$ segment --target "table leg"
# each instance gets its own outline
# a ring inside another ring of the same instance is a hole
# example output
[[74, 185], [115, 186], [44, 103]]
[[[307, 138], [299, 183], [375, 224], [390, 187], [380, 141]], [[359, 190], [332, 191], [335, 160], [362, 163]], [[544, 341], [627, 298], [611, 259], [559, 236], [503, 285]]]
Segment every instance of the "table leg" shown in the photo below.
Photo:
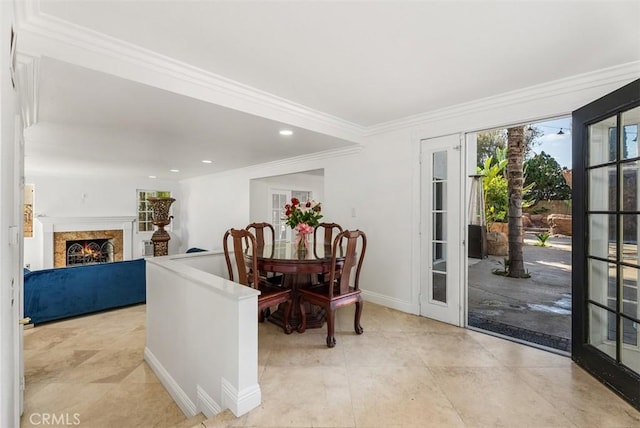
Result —
[[[312, 275], [308, 274], [294, 274], [292, 275], [285, 275], [283, 281], [284, 286], [293, 289], [293, 309], [290, 318], [290, 325], [295, 331], [301, 322], [299, 310], [297, 291], [298, 288], [310, 286]], [[306, 302], [304, 304], [307, 321], [307, 329], [323, 327], [326, 318], [324, 309]], [[281, 304], [276, 311], [271, 314], [269, 321], [281, 327], [284, 327], [284, 304]]]

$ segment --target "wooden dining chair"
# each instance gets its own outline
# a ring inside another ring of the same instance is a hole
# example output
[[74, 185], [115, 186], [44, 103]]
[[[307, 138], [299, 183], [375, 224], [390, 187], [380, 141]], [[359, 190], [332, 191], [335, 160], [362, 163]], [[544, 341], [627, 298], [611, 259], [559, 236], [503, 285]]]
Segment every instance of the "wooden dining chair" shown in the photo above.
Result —
[[[288, 335], [293, 331], [289, 321], [293, 305], [291, 289], [280, 287], [261, 279], [257, 267], [257, 260], [255, 256], [257, 247], [256, 239], [251, 232], [245, 229], [229, 229], [225, 234], [223, 240], [223, 247], [230, 281], [234, 281], [234, 266], [237, 273], [237, 282], [243, 285], [248, 286], [260, 291], [258, 298], [258, 311], [259, 321], [263, 322], [265, 318], [265, 310], [281, 303], [286, 304], [284, 315], [284, 330]], [[250, 253], [250, 263], [246, 262]], [[230, 252], [229, 244], [231, 240], [232, 247]]]
[[[337, 223], [333, 223], [321, 222], [314, 228], [314, 254], [317, 259], [320, 256], [317, 250], [318, 246], [322, 246], [324, 257], [328, 258], [330, 256], [333, 242], [334, 230], [338, 233], [343, 232], [343, 228]], [[317, 280], [319, 282], [328, 281], [328, 274], [319, 274]], [[322, 233], [318, 233], [320, 229]]]
[[[325, 257], [330, 253], [333, 241], [333, 235], [335, 230], [339, 233], [343, 232], [343, 228], [339, 224], [335, 223], [324, 223], [324, 222], [317, 225], [314, 230], [314, 251], [317, 245], [322, 245], [325, 250]], [[320, 237], [323, 239], [318, 239], [319, 231], [322, 228], [322, 234]]]
[[[310, 287], [298, 289], [298, 304], [300, 308], [301, 321], [297, 331], [303, 333], [306, 329], [306, 317], [303, 305], [305, 301], [324, 308], [327, 322], [327, 336], [326, 340], [327, 346], [331, 348], [335, 346], [335, 313], [338, 308], [355, 303], [354, 329], [357, 334], [362, 334], [363, 330], [360, 324], [363, 305], [359, 284], [360, 274], [366, 250], [367, 241], [365, 233], [359, 230], [351, 231], [347, 230], [338, 234], [333, 241], [332, 250], [331, 266], [328, 280]], [[347, 243], [343, 265], [339, 266], [337, 260], [342, 249], [343, 241]], [[352, 286], [350, 283], [351, 275], [355, 269], [355, 275]]]
[[[257, 252], [262, 253], [266, 244], [271, 244], [271, 255], [273, 257], [275, 240], [275, 231], [273, 226], [266, 222], [253, 222], [246, 226], [245, 229], [252, 233], [256, 239]], [[275, 285], [282, 285], [283, 281], [283, 278], [281, 274], [263, 272], [259, 272], [261, 278]]]

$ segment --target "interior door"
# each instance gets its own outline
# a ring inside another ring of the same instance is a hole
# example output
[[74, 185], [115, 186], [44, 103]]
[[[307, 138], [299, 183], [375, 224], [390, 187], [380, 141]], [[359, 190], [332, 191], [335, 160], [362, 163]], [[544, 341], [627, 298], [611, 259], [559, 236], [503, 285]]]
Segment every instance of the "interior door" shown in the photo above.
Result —
[[271, 203], [270, 207], [270, 220], [275, 232], [275, 242], [292, 241], [292, 229], [286, 225], [284, 218], [285, 217], [284, 206], [291, 202], [291, 198], [295, 197], [304, 202], [312, 198], [312, 192], [304, 190], [292, 190], [270, 189], [270, 199]]
[[638, 130], [640, 126], [640, 79], [573, 112], [573, 266], [572, 357], [576, 362], [628, 400], [631, 404], [640, 409], [640, 310], [638, 303], [640, 276], [640, 256], [638, 252], [640, 233], [640, 152], [638, 148]]
[[462, 152], [462, 136], [457, 134], [422, 141], [421, 146], [421, 266], [420, 311], [421, 315], [458, 326], [463, 326], [462, 283], [463, 248], [461, 231], [464, 217], [461, 213], [462, 209], [462, 182], [461, 176]]
[[289, 240], [291, 236], [290, 229], [283, 220], [284, 216], [284, 205], [290, 203], [291, 195], [291, 191], [275, 189], [270, 189], [270, 221], [274, 228], [275, 234], [274, 242], [281, 242]]

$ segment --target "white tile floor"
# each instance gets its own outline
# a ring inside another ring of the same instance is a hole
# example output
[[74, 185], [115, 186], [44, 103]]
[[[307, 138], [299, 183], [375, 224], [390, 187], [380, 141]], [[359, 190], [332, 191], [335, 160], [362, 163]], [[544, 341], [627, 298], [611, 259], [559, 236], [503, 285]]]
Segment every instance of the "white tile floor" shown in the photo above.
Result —
[[40, 326], [25, 332], [26, 400], [22, 427], [41, 426], [32, 416], [43, 412], [80, 414], [80, 427], [288, 427], [573, 427], [640, 427], [640, 413], [579, 368], [568, 358], [472, 331], [455, 327], [365, 302], [362, 323], [365, 333], [359, 337], [352, 330], [353, 307], [338, 310], [335, 348], [329, 350], [325, 344], [326, 329], [308, 330], [303, 334], [284, 335], [280, 328], [268, 323], [259, 325], [259, 378], [263, 400], [262, 405], [239, 419], [227, 411], [207, 421], [201, 416], [187, 420], [143, 361], [145, 305]]

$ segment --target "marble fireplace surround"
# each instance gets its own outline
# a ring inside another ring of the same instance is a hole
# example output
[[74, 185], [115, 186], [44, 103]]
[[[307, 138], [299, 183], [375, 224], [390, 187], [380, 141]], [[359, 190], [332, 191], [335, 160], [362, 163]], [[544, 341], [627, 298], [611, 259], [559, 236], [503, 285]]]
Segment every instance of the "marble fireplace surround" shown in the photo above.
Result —
[[[42, 233], [43, 237], [42, 250], [43, 269], [51, 268], [60, 266], [60, 262], [56, 263], [55, 253], [60, 251], [56, 249], [56, 237], [65, 239], [71, 236], [77, 236], [81, 239], [105, 237], [106, 232], [108, 238], [114, 239], [114, 244], [117, 253], [122, 253], [115, 258], [116, 261], [132, 259], [133, 227], [136, 217], [132, 216], [113, 216], [109, 217], [36, 217], [42, 225]], [[90, 236], [90, 232], [96, 232], [96, 236]]]

